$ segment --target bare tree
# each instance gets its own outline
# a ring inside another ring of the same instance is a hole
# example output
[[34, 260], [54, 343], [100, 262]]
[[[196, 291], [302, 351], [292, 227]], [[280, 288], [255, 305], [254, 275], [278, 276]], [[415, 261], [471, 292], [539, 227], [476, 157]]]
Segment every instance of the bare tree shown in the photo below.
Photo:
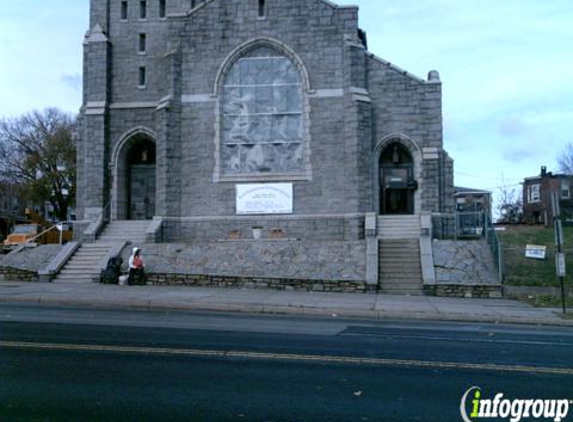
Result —
[[69, 206], [73, 204], [75, 196], [76, 153], [73, 137], [75, 121], [71, 116], [54, 108], [50, 108], [41, 112], [35, 111], [13, 119], [0, 119], [0, 179], [20, 187], [23, 195], [26, 199], [39, 204], [49, 201], [54, 208], [56, 217], [62, 220], [66, 219]]
[[563, 174], [573, 175], [573, 143], [569, 142], [560, 153], [557, 158], [558, 163], [560, 172], [565, 173]]
[[511, 224], [516, 224], [521, 223], [523, 215], [523, 203], [521, 195], [521, 190], [517, 190], [515, 185], [511, 186], [506, 183], [505, 178], [502, 179], [502, 184], [498, 189], [498, 204], [497, 209], [499, 216], [498, 223]]

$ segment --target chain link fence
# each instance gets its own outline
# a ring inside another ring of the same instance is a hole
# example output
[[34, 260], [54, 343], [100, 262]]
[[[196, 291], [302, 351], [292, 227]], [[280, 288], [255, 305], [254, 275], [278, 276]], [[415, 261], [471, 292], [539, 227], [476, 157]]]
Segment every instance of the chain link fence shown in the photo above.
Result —
[[[552, 287], [560, 287], [560, 282], [556, 270], [556, 258], [557, 250], [556, 246], [548, 247], [545, 252], [545, 256], [543, 259], [535, 258], [530, 258], [526, 256], [527, 249], [525, 245], [522, 247], [503, 245], [502, 249], [505, 265], [505, 280], [507, 284], [519, 286]], [[573, 270], [573, 248], [565, 248], [561, 251], [565, 253], [566, 261], [566, 267], [568, 271]], [[565, 276], [566, 280], [570, 279], [570, 276]]]

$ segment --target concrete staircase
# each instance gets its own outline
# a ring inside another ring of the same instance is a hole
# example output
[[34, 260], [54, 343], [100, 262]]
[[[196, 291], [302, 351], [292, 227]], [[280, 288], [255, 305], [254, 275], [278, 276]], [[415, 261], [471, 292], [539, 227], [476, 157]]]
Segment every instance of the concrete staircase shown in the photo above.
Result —
[[145, 230], [149, 227], [151, 220], [135, 220], [131, 221], [127, 220], [117, 220], [109, 223], [107, 225], [97, 239], [97, 242], [116, 243], [127, 241], [131, 241], [133, 245], [138, 246], [145, 242]]
[[377, 222], [377, 231], [379, 239], [398, 239], [419, 238], [421, 229], [420, 216], [416, 215], [393, 215], [389, 216], [379, 216]]
[[381, 293], [408, 295], [423, 295], [423, 279], [421, 265], [420, 244], [421, 224], [419, 215], [390, 215], [388, 216], [379, 216], [377, 222], [377, 228], [379, 247], [379, 285]]
[[113, 221], [109, 223], [93, 244], [83, 243], [73, 256], [69, 260], [55, 278], [53, 282], [70, 283], [83, 283], [96, 282], [100, 279], [101, 264], [114, 244], [131, 241], [133, 245], [140, 245], [145, 242], [145, 232], [150, 223], [147, 219], [140, 221]]
[[89, 283], [98, 281], [100, 276], [100, 264], [110, 249], [111, 245], [106, 243], [98, 242], [92, 244], [82, 244], [72, 257], [67, 262], [57, 275], [53, 282], [60, 283]]
[[389, 294], [412, 295], [423, 295], [423, 282], [421, 264], [419, 239], [379, 239], [379, 276], [380, 292]]

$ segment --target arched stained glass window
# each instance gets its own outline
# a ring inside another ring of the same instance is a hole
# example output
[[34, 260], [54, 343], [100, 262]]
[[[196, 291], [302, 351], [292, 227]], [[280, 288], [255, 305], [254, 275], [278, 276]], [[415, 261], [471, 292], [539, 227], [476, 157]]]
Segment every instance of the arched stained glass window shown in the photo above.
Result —
[[288, 57], [273, 48], [266, 46], [260, 46], [250, 50], [233, 63], [223, 82], [222, 93], [221, 151], [222, 173], [229, 176], [241, 175], [302, 173], [304, 169], [304, 114], [302, 77], [294, 62]]

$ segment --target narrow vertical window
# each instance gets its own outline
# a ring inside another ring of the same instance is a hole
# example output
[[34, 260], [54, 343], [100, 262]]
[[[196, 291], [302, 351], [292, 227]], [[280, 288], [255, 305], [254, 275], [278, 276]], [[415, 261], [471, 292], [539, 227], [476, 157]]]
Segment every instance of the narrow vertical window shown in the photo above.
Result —
[[122, 1], [121, 4], [121, 20], [127, 20], [128, 18], [128, 2], [126, 1]]
[[196, 4], [196, 2], [197, 1], [193, 0], [191, 2], [191, 8], [195, 8]]
[[140, 19], [146, 19], [147, 17], [147, 1], [145, 0], [141, 0], [140, 3]]
[[147, 49], [146, 40], [146, 34], [139, 34], [139, 53], [145, 53]]
[[166, 0], [160, 0], [159, 7], [159, 17], [161, 18], [165, 18], [166, 16]]
[[143, 67], [139, 67], [139, 87], [145, 87], [146, 85], [146, 67], [142, 66]]
[[265, 0], [259, 0], [258, 15], [260, 17], [265, 17], [265, 12], [266, 14], [265, 7]]
[[570, 184], [569, 180], [561, 180], [561, 198], [564, 199], [568, 199], [571, 197], [570, 192]]

